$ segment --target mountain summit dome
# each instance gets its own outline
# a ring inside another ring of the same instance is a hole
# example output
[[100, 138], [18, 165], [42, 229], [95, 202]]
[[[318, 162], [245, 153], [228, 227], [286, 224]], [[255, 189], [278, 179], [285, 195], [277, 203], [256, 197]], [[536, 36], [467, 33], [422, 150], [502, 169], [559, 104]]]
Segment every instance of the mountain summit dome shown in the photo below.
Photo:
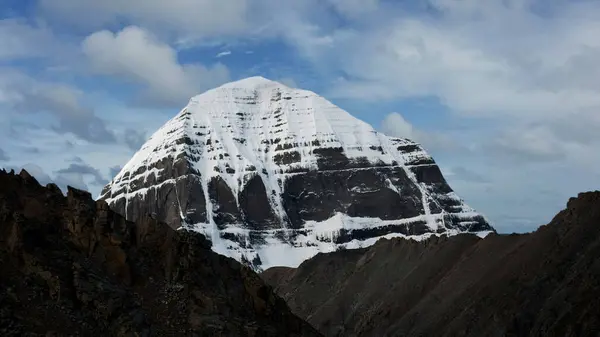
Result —
[[418, 144], [406, 139], [387, 137], [314, 92], [289, 87], [262, 77], [251, 77], [223, 85], [192, 98], [187, 106], [153, 135], [103, 190], [101, 196], [118, 212], [133, 220], [146, 214], [152, 214], [176, 228], [180, 227], [202, 232], [211, 240], [215, 251], [247, 263], [258, 269], [278, 265], [295, 266], [316, 253], [371, 245], [379, 238], [400, 236], [418, 239], [434, 235], [451, 235], [467, 232], [483, 235], [493, 230], [483, 217], [465, 204], [449, 187], [434, 161]]
[[236, 81], [230, 82], [223, 85], [216, 89], [227, 89], [231, 88], [246, 89], [250, 89], [250, 90], [268, 87], [285, 87], [284, 85], [278, 82], [265, 78], [261, 76], [253, 76]]

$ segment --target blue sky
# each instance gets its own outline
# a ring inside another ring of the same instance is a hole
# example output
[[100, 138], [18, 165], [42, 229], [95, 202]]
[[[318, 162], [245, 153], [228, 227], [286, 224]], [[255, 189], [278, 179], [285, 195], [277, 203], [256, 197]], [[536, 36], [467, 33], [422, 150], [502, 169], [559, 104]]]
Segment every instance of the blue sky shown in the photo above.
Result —
[[501, 232], [525, 232], [545, 223], [576, 193], [600, 188], [600, 38], [600, 2], [556, 0], [429, 0], [407, 1], [363, 0], [170, 0], [3, 0], [0, 4], [0, 165], [9, 168], [25, 167], [44, 182], [52, 180], [63, 186], [68, 184], [98, 193], [103, 184], [124, 164], [149, 135], [184, 106], [190, 96], [232, 80], [258, 75], [318, 93], [387, 134], [411, 138], [421, 143], [433, 155], [453, 188], [472, 206], [486, 215]]

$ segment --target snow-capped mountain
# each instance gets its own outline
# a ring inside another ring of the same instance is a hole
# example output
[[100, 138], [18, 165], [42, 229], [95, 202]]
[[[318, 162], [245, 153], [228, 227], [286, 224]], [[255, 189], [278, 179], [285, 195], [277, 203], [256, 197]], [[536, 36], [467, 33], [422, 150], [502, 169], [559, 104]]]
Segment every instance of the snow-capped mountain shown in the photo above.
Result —
[[484, 235], [494, 230], [482, 216], [463, 203], [447, 184], [435, 162], [418, 144], [406, 139], [387, 137], [313, 92], [297, 89], [260, 77], [252, 77], [215, 88], [192, 98], [184, 109], [155, 133], [102, 191], [101, 196], [118, 212], [132, 220], [149, 213], [177, 228], [185, 228], [202, 232], [212, 241], [214, 251], [250, 264], [258, 270], [277, 265], [296, 266], [317, 253], [371, 245], [380, 238], [401, 236], [419, 239], [433, 235], [451, 235], [468, 232]]

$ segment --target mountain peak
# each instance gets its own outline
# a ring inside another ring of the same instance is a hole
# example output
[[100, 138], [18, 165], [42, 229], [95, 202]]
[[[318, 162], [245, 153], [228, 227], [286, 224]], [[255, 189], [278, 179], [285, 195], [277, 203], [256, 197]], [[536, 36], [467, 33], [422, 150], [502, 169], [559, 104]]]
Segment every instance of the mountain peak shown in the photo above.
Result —
[[231, 99], [248, 99], [248, 97], [259, 95], [256, 92], [264, 92], [295, 93], [299, 94], [304, 93], [317, 96], [314, 93], [302, 90], [293, 89], [279, 82], [260, 76], [253, 76], [226, 83], [222, 85], [195, 96], [190, 99], [189, 105], [197, 105], [200, 101], [204, 105], [208, 102], [221, 101]]
[[254, 76], [227, 83], [218, 88], [224, 88], [229, 89], [233, 88], [254, 90], [255, 89], [267, 87], [286, 87], [283, 84], [276, 81], [271, 80], [261, 76]]
[[131, 221], [148, 212], [176, 228], [181, 227], [201, 232], [211, 239], [215, 251], [261, 268], [278, 265], [295, 266], [314, 254], [344, 248], [355, 248], [374, 243], [380, 237], [407, 237], [419, 239], [435, 235], [450, 235], [465, 232], [484, 234], [493, 230], [482, 216], [463, 203], [447, 184], [433, 159], [417, 144], [409, 140], [387, 137], [314, 92], [291, 88], [263, 77], [251, 77], [224, 85], [192, 98], [185, 108], [156, 132], [150, 138], [103, 191], [101, 197]]

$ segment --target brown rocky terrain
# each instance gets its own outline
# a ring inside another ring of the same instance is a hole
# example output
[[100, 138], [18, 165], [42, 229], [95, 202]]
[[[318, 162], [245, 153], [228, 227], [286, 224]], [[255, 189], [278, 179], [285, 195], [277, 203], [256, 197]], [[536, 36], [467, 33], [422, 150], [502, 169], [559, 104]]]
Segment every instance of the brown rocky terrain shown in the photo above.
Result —
[[42, 186], [24, 170], [18, 175], [1, 170], [0, 175], [0, 336], [319, 336], [312, 327], [291, 313], [284, 301], [273, 293], [253, 271], [233, 260], [213, 253], [209, 242], [202, 235], [185, 231], [176, 231], [148, 216], [143, 216], [134, 224], [109, 209], [105, 202], [93, 200], [87, 192], [71, 189], [65, 197], [56, 185]]
[[399, 239], [381, 240], [368, 249], [340, 251], [328, 254], [319, 254], [296, 268], [271, 268], [262, 274], [263, 279], [274, 286], [279, 294], [286, 299], [293, 311], [328, 336], [600, 336], [600, 192], [588, 192], [571, 199], [566, 206], [549, 224], [541, 227], [534, 233], [519, 235], [503, 235], [491, 234], [482, 240], [472, 235], [435, 238], [420, 242]]

